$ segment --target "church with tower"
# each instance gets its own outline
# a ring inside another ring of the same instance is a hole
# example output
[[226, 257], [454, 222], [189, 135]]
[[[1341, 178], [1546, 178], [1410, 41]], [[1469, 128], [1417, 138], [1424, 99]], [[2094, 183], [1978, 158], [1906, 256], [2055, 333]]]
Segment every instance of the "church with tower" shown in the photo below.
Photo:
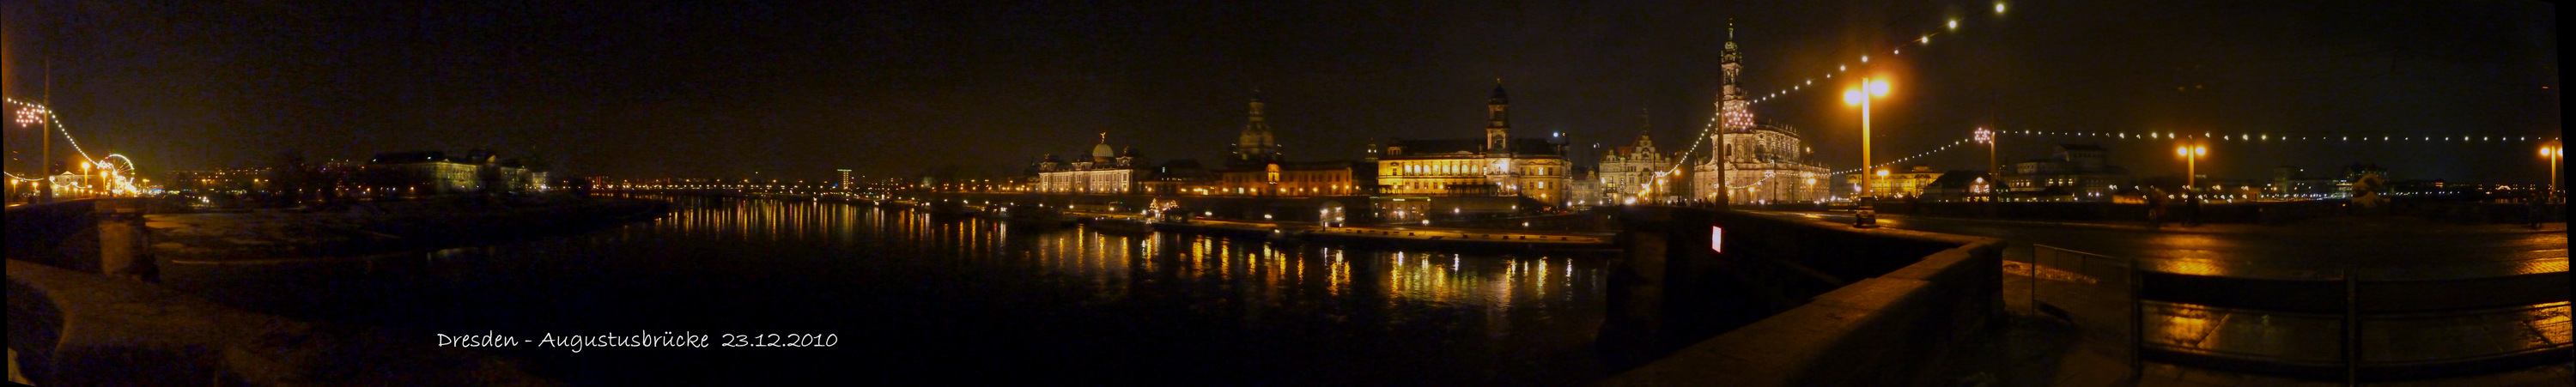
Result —
[[1513, 138], [1510, 133], [1508, 94], [1498, 81], [1487, 104], [1488, 118], [1482, 137], [1418, 140], [1395, 140], [1376, 152], [1377, 182], [1380, 192], [1385, 195], [1522, 197], [1550, 205], [1564, 205], [1569, 201], [1571, 166], [1566, 157], [1566, 146], [1561, 138]]
[[1808, 157], [1810, 150], [1794, 127], [1777, 124], [1757, 124], [1746, 100], [1748, 93], [1740, 86], [1741, 56], [1730, 29], [1729, 36], [1722, 49], [1720, 62], [1723, 75], [1723, 93], [1718, 105], [1720, 126], [1717, 134], [1709, 137], [1714, 154], [1705, 163], [1693, 166], [1691, 193], [1701, 200], [1717, 200], [1721, 198], [1732, 204], [1759, 204], [1820, 201], [1830, 197], [1831, 184], [1826, 167], [1812, 162]]

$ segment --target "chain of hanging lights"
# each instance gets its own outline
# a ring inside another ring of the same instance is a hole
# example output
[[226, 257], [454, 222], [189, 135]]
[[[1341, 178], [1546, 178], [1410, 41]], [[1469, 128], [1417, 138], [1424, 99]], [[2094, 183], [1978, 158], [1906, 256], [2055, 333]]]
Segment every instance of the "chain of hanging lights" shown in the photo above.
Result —
[[[105, 191], [122, 194], [132, 194], [141, 192], [135, 185], [134, 164], [129, 157], [119, 154], [113, 154], [100, 158], [92, 158], [71, 134], [69, 129], [54, 110], [42, 104], [6, 98], [6, 102], [16, 108], [14, 112], [15, 121], [23, 127], [42, 124], [54, 126], [52, 131], [60, 133], [82, 161], [81, 166], [95, 168], [104, 179]], [[22, 177], [12, 173], [0, 172], [15, 181], [40, 181], [43, 177], [35, 178]]]
[[2560, 137], [2477, 135], [2424, 136], [2415, 135], [2405, 136], [2389, 134], [2342, 134], [2330, 135], [2308, 134], [2228, 133], [2206, 132], [2198, 134], [2147, 131], [2142, 132], [2053, 131], [2022, 130], [2018, 131], [2001, 131], [1997, 133], [2036, 136], [2061, 136], [2151, 140], [2158, 139], [2206, 139], [2226, 141], [2269, 142], [2273, 141], [2286, 142], [2479, 142], [2512, 141], [2558, 141]]
[[[1956, 33], [1961, 26], [1962, 19], [1953, 17], [1946, 20], [1938, 31], [1923, 33], [1917, 38], [1898, 43], [1885, 50], [1888, 56], [1900, 55], [1907, 47], [1924, 47], [1929, 45], [1934, 36]], [[1709, 122], [1695, 138], [1704, 139], [1715, 134], [1721, 128], [1739, 124], [1750, 126], [1749, 113], [1738, 109], [1731, 111], [1722, 110], [1711, 115]], [[1803, 90], [1804, 86], [1812, 85], [1817, 77], [1810, 77], [1792, 87], [1748, 100], [1745, 105], [1757, 104]], [[1849, 71], [1850, 64], [1838, 64], [1835, 69], [1824, 73], [1821, 77], [1829, 80], [1836, 74]], [[1691, 147], [1682, 153], [1681, 160], [1688, 160], [1706, 141], [1693, 141]], [[1688, 163], [1678, 163], [1674, 167], [1656, 174], [1658, 178], [1675, 174]], [[2005, 2], [1995, 2], [1993, 8], [1995, 15], [2002, 15], [2008, 10]], [[1857, 55], [1858, 62], [1865, 64], [1870, 61], [1869, 54]], [[1905, 159], [1923, 156], [1917, 155]]]

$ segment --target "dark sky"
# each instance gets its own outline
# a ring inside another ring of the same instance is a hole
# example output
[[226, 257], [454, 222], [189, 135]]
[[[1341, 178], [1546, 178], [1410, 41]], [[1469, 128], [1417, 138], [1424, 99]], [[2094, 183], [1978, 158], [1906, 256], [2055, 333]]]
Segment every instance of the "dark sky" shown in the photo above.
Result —
[[[542, 160], [572, 174], [630, 177], [750, 175], [823, 178], [839, 167], [877, 175], [915, 173], [943, 163], [992, 174], [1011, 170], [1045, 153], [1084, 153], [1101, 132], [1156, 159], [1218, 157], [1241, 126], [1245, 98], [1258, 86], [1293, 159], [1356, 158], [1363, 144], [1387, 139], [1479, 136], [1483, 101], [1498, 77], [1511, 88], [1516, 134], [1535, 137], [1561, 131], [1580, 144], [1625, 145], [1639, 129], [1639, 110], [1651, 111], [1654, 135], [1672, 147], [1706, 123], [1718, 91], [1717, 53], [1731, 19], [1746, 56], [1745, 85], [1758, 94], [1778, 90], [1960, 19], [1963, 28], [1896, 57], [1874, 56], [1869, 70], [1896, 78], [1896, 95], [1874, 107], [1880, 160], [1926, 151], [1986, 124], [2010, 129], [2308, 134], [2559, 136], [2555, 6], [2522, 2], [2172, 1], [2015, 3], [1998, 16], [1989, 2], [1851, 1], [1649, 2], [1348, 2], [936, 2], [522, 1], [12, 1], [6, 3], [12, 97], [42, 96], [45, 62], [51, 61], [51, 99], [85, 147], [128, 153], [148, 171], [255, 165], [288, 148], [319, 158], [363, 158], [378, 151], [488, 148]], [[2544, 175], [2534, 142], [2400, 143], [2219, 144], [2203, 169], [2221, 177], [2263, 177], [2270, 165], [2328, 166], [2374, 160], [2404, 178], [2528, 182]], [[1856, 112], [1839, 101], [1847, 76], [1754, 107], [1760, 118], [1801, 127], [1824, 162], [1839, 170], [1858, 165]], [[2005, 159], [2042, 157], [2055, 142], [2100, 142], [2141, 176], [2177, 173], [2171, 142], [2007, 136]], [[1983, 149], [1957, 149], [1926, 160], [1941, 169], [1975, 169]], [[12, 128], [9, 151], [33, 152], [31, 135]]]

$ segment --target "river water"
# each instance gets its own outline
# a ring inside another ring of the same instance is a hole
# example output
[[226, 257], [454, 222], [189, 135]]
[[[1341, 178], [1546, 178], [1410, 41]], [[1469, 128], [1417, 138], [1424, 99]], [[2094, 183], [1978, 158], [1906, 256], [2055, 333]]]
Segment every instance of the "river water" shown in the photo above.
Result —
[[[302, 319], [390, 327], [431, 345], [439, 334], [500, 334], [518, 339], [515, 347], [476, 349], [523, 361], [533, 373], [584, 385], [711, 383], [957, 384], [961, 383], [1311, 385], [1570, 385], [1603, 377], [1593, 339], [1603, 320], [1604, 256], [1537, 252], [1466, 254], [1424, 249], [1365, 250], [1171, 233], [1107, 234], [1077, 227], [1029, 228], [975, 219], [937, 219], [912, 211], [833, 203], [681, 197], [669, 217], [576, 235], [541, 237], [493, 245], [360, 259], [263, 265], [165, 265], [166, 283], [248, 309]], [[724, 348], [719, 337], [707, 348], [567, 348], [536, 345], [545, 335], [664, 334], [821, 334], [834, 339], [828, 348]]]

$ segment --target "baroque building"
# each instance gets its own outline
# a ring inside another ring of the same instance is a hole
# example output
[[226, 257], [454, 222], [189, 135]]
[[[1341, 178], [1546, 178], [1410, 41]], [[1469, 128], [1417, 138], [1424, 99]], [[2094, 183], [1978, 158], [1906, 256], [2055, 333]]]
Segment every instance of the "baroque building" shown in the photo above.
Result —
[[1138, 192], [1139, 182], [1144, 180], [1142, 162], [1132, 147], [1122, 153], [1114, 150], [1106, 141], [1106, 132], [1101, 134], [1101, 142], [1093, 147], [1089, 158], [1079, 161], [1064, 161], [1051, 154], [1034, 166], [1037, 173], [1033, 191], [1045, 193], [1106, 194], [1130, 194]]
[[1721, 100], [1717, 103], [1720, 119], [1718, 133], [1710, 137], [1713, 154], [1709, 162], [1694, 166], [1691, 191], [1704, 200], [1713, 200], [1724, 194], [1730, 204], [1753, 204], [1821, 201], [1829, 198], [1831, 187], [1825, 167], [1809, 162], [1806, 156], [1808, 148], [1794, 127], [1779, 124], [1757, 125], [1746, 98], [1747, 94], [1740, 84], [1741, 54], [1729, 28], [1729, 37], [1720, 54], [1723, 88]]
[[1632, 199], [1641, 200], [1653, 200], [1638, 196], [1650, 192], [1670, 192], [1668, 188], [1658, 187], [1650, 189], [1658, 174], [1669, 171], [1678, 162], [1677, 158], [1661, 152], [1654, 144], [1651, 138], [1641, 130], [1634, 145], [1613, 148], [1601, 157], [1598, 174], [1601, 187], [1605, 192], [1600, 199], [1612, 203], [1625, 203]]
[[1565, 156], [1565, 146], [1560, 139], [1536, 138], [1511, 138], [1509, 130], [1507, 94], [1499, 81], [1488, 102], [1488, 122], [1481, 138], [1414, 140], [1395, 140], [1384, 147], [1376, 162], [1377, 184], [1384, 195], [1525, 197], [1554, 206], [1569, 202], [1571, 166]]

